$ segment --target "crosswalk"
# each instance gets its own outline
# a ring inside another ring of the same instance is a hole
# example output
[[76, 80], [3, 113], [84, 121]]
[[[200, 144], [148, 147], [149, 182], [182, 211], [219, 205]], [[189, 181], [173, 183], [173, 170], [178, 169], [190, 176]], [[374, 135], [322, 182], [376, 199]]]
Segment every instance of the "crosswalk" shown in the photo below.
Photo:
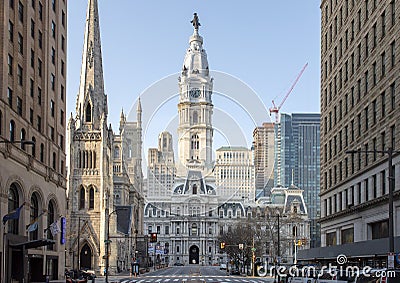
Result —
[[211, 277], [193, 277], [175, 276], [175, 278], [158, 278], [160, 277], [152, 278], [147, 277], [145, 278], [123, 279], [120, 280], [120, 283], [179, 283], [185, 282], [187, 283], [196, 282], [212, 283], [210, 282], [221, 283], [254, 283], [269, 282], [264, 279], [257, 279], [235, 278], [223, 278], [215, 276]]

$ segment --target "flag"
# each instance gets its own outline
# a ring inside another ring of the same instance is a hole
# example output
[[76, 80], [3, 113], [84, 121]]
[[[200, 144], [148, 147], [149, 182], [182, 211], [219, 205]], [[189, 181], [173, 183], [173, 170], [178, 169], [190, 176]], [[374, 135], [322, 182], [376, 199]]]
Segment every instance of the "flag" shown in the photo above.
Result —
[[34, 219], [29, 223], [31, 224], [26, 225], [26, 228], [28, 232], [32, 232], [36, 230], [38, 227], [38, 221], [41, 216], [46, 212], [48, 211], [46, 210], [42, 210], [44, 211], [40, 214]]
[[20, 213], [20, 212], [22, 208], [25, 204], [25, 201], [23, 204], [14, 211], [9, 213], [3, 217], [3, 225], [5, 225], [8, 220], [15, 219], [19, 219]]
[[50, 231], [52, 234], [54, 236], [61, 232], [60, 228], [58, 224], [58, 221], [57, 220], [49, 226]]

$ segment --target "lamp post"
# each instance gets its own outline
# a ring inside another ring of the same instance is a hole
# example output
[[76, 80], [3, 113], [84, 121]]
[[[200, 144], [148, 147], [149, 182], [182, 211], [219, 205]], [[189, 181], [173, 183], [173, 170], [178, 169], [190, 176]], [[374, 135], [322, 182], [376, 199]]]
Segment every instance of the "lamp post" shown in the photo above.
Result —
[[[5, 245], [6, 247], [5, 242], [6, 231], [5, 226], [7, 225], [3, 225], [3, 237], [2, 254], [3, 258], [2, 271], [1, 276], [2, 274], [2, 282], [6, 282], [6, 266]], [[25, 145], [30, 145], [35, 146], [35, 141], [23, 140], [12, 140], [2, 139], [4, 140], [0, 140], [0, 144], [16, 144], [14, 143], [20, 144], [24, 149]]]
[[394, 175], [392, 162], [393, 156], [393, 154], [397, 154], [400, 153], [400, 151], [396, 151], [391, 147], [390, 147], [386, 150], [360, 150], [362, 149], [354, 150], [348, 150], [347, 149], [346, 154], [364, 153], [368, 154], [369, 153], [378, 153], [387, 154], [388, 156], [388, 165], [389, 193], [388, 199], [389, 205], [389, 241], [389, 253], [394, 254], [394, 222], [393, 209], [394, 211], [393, 205], [394, 199], [393, 201], [394, 185], [395, 187], [394, 180]]
[[107, 223], [107, 232], [106, 249], [106, 277], [105, 282], [108, 283], [109, 283], [108, 279], [109, 269], [109, 247], [110, 241], [109, 228], [109, 224], [111, 215], [119, 210], [127, 210], [127, 208], [118, 208], [108, 214]]

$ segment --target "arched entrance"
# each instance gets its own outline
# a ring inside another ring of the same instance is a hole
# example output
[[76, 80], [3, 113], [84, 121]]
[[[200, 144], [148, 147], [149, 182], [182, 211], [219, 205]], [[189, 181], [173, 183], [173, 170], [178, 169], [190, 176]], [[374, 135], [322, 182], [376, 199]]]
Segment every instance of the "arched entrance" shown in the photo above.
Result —
[[194, 245], [190, 247], [189, 252], [189, 264], [199, 264], [199, 248], [195, 245]]
[[92, 269], [92, 252], [88, 244], [87, 243], [82, 247], [80, 255], [80, 265], [82, 269]]

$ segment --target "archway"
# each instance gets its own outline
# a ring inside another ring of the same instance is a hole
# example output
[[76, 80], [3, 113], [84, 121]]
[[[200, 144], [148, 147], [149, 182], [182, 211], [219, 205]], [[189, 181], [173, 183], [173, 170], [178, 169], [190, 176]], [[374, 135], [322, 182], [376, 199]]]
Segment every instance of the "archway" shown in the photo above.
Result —
[[92, 253], [91, 249], [88, 244], [85, 244], [82, 248], [80, 254], [80, 265], [82, 269], [92, 269]]
[[199, 264], [199, 248], [195, 245], [194, 245], [190, 247], [189, 252], [189, 264]]

